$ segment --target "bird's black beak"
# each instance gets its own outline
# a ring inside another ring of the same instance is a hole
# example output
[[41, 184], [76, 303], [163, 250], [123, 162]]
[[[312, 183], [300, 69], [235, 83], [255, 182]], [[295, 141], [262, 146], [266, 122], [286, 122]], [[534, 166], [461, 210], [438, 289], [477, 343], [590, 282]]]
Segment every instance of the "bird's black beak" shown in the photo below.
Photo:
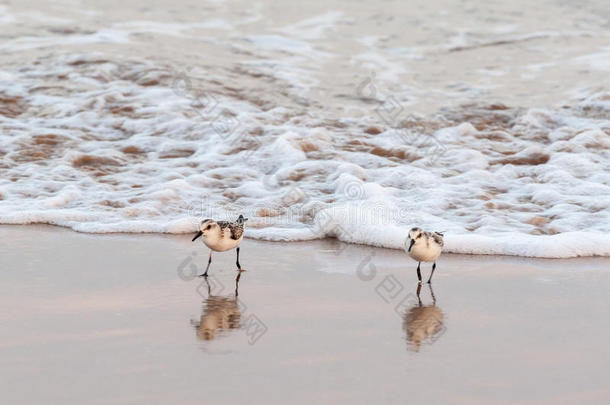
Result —
[[415, 240], [413, 239], [411, 239], [408, 251], [409, 253], [411, 249], [415, 242]]
[[203, 233], [204, 232], [200, 231], [194, 236], [195, 237], [191, 240], [194, 241], [199, 238], [199, 237], [203, 235]]

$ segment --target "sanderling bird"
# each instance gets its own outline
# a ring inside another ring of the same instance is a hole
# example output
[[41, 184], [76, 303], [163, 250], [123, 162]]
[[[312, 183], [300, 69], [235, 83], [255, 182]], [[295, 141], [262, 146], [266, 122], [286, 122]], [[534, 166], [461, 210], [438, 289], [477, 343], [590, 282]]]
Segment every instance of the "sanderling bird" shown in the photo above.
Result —
[[428, 283], [431, 283], [432, 276], [436, 267], [436, 259], [440, 256], [443, 246], [443, 234], [439, 232], [425, 232], [420, 228], [415, 227], [410, 230], [405, 242], [404, 247], [409, 256], [418, 262], [417, 272], [419, 283], [422, 282], [421, 272], [420, 268], [421, 262], [434, 262]]
[[244, 227], [246, 219], [241, 214], [235, 222], [221, 221], [215, 221], [211, 219], [205, 219], [201, 224], [199, 231], [191, 241], [194, 241], [203, 235], [203, 242], [210, 250], [209, 258], [205, 273], [199, 277], [207, 277], [208, 272], [212, 259], [212, 251], [221, 252], [227, 251], [236, 248], [237, 254], [237, 259], [236, 264], [239, 270], [242, 271], [239, 261], [239, 254], [240, 250], [239, 246], [243, 238]]

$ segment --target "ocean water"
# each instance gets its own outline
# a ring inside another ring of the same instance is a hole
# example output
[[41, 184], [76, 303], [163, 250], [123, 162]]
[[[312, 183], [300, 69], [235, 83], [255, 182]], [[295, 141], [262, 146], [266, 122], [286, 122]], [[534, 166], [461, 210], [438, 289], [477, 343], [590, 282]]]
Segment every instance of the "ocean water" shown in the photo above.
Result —
[[313, 1], [303, 5], [257, 2], [131, 1], [61, 1], [54, 2], [28, 1], [0, 5], [0, 224], [49, 223], [84, 232], [141, 232], [190, 233], [203, 218], [234, 219], [241, 213], [248, 217], [247, 238], [288, 241], [335, 237], [344, 241], [399, 249], [412, 226], [445, 232], [446, 252], [551, 257], [610, 255], [610, 11], [604, 1], [589, 1], [575, 6], [563, 1], [522, 2], [383, 2]]

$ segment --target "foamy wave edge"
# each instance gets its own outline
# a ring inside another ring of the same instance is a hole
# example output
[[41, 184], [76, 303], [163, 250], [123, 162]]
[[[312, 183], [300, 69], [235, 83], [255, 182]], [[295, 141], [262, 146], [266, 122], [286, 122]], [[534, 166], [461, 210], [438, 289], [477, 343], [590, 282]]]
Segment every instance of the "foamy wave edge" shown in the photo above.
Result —
[[[448, 253], [480, 255], [503, 255], [538, 258], [567, 258], [601, 256], [610, 256], [610, 235], [604, 233], [575, 231], [562, 233], [554, 235], [529, 235], [517, 233], [510, 233], [494, 235], [466, 234], [458, 234], [446, 233], [444, 239], [445, 244], [443, 252]], [[361, 227], [357, 235], [350, 234], [347, 236], [332, 232], [318, 236], [319, 238], [330, 237], [335, 237], [343, 242], [395, 249], [402, 249], [409, 229], [401, 227], [386, 227], [382, 230], [372, 227]], [[245, 235], [255, 239], [278, 241], [287, 241], [317, 239], [308, 237], [308, 231], [299, 232], [303, 238], [285, 238], [281, 230], [276, 228], [277, 232], [271, 235], [270, 229], [258, 230], [251, 230]], [[293, 237], [300, 234], [292, 231]]]
[[[530, 235], [518, 233], [506, 233], [493, 235], [445, 233], [443, 253], [481, 255], [504, 255], [537, 258], [567, 258], [601, 256], [610, 256], [610, 235], [605, 233], [582, 231], [575, 231], [551, 235]], [[196, 231], [196, 225], [192, 218], [183, 218], [162, 223], [149, 220], [137, 220], [108, 223], [94, 222], [94, 215], [84, 212], [67, 214], [58, 210], [54, 212], [25, 213], [0, 216], [0, 224], [9, 225], [20, 225], [43, 224], [65, 227], [78, 232], [96, 234], [121, 233], [145, 233], [186, 234]], [[307, 241], [331, 237], [348, 243], [395, 249], [403, 249], [409, 228], [397, 226], [375, 226], [344, 223], [337, 227], [325, 226], [325, 230], [305, 226], [297, 228], [276, 227], [254, 228], [246, 229], [245, 236], [250, 239], [281, 242]]]

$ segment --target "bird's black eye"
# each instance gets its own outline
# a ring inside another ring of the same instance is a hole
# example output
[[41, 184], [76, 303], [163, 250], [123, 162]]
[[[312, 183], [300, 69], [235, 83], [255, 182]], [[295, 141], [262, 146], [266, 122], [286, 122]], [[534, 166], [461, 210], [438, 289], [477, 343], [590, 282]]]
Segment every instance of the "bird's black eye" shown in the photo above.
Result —
[[211, 229], [211, 225], [209, 225], [206, 227], [206, 231], [207, 230]]
[[419, 234], [417, 237], [417, 239], [421, 238], [423, 235], [424, 234]]

